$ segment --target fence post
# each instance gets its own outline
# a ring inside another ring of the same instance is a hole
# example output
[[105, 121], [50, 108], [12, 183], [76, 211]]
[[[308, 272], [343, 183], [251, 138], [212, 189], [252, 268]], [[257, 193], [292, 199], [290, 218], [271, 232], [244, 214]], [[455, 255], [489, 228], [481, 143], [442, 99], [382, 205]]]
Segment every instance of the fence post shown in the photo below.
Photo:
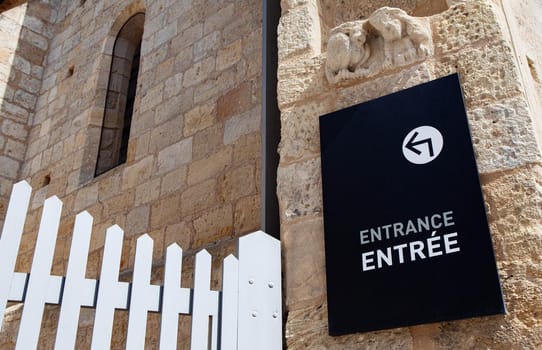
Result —
[[239, 243], [239, 307], [238, 340], [238, 350], [282, 350], [282, 317], [281, 276], [281, 257], [280, 242], [262, 231], [259, 231], [240, 238]]

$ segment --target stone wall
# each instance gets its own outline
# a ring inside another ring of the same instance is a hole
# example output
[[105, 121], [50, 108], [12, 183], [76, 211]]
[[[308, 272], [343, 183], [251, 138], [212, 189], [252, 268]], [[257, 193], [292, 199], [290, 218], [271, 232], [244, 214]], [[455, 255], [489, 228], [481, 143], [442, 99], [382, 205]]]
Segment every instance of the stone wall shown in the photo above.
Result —
[[[154, 239], [155, 258], [154, 283], [161, 282], [164, 249], [174, 241], [182, 246], [186, 256], [183, 286], [191, 287], [192, 254], [206, 247], [214, 257], [213, 288], [219, 289], [220, 258], [235, 252], [237, 237], [260, 228], [260, 179], [261, 3], [255, 0], [225, 1], [112, 0], [82, 1], [65, 0], [54, 6], [54, 29], [47, 38], [47, 57], [36, 66], [38, 85], [28, 113], [20, 127], [1, 129], [21, 133], [28, 147], [20, 155], [21, 170], [12, 173], [2, 193], [8, 192], [14, 180], [25, 179], [32, 183], [34, 190], [16, 271], [29, 272], [43, 199], [56, 194], [64, 203], [52, 274], [64, 275], [75, 215], [86, 209], [95, 219], [87, 277], [98, 278], [106, 228], [116, 223], [126, 231], [121, 268], [122, 279], [129, 280], [135, 252], [135, 239], [146, 232]], [[138, 83], [128, 151], [127, 162], [99, 176], [94, 176], [114, 39], [124, 23], [136, 12], [146, 12]], [[21, 305], [11, 307], [0, 337], [0, 348], [13, 348]], [[58, 307], [48, 307], [39, 347], [52, 348]], [[93, 310], [83, 310], [77, 348], [87, 348], [92, 330]], [[126, 311], [116, 314], [114, 348], [124, 347]], [[147, 340], [150, 347], [156, 346], [159, 315], [151, 315]], [[184, 316], [180, 324], [184, 332], [189, 331], [188, 318]], [[20, 20], [31, 21], [31, 17], [21, 15]], [[37, 0], [28, 6], [43, 6]], [[2, 118], [4, 124], [11, 120]]]
[[[486, 0], [449, 2], [456, 4], [448, 8], [444, 2], [389, 1], [384, 5], [400, 7], [411, 14], [432, 15], [420, 21], [429, 21], [432, 43], [432, 53], [419, 61], [375, 70], [374, 75], [345, 78], [338, 83], [328, 83], [325, 72], [328, 30], [342, 21], [364, 18], [371, 14], [358, 11], [350, 2], [304, 1], [284, 1], [279, 33], [278, 102], [281, 113], [282, 133], [278, 174], [278, 191], [284, 252], [286, 319], [286, 345], [290, 349], [536, 349], [542, 346], [541, 298], [542, 292], [542, 219], [541, 154], [533, 122], [536, 117], [527, 99], [528, 88], [523, 78], [512, 37], [500, 2]], [[508, 312], [504, 315], [335, 337], [327, 336], [327, 323], [325, 274], [318, 116], [451, 74], [459, 72], [463, 89], [501, 280]], [[358, 3], [358, 9], [367, 9], [377, 2], [369, 1]]]
[[30, 124], [39, 94], [43, 72], [43, 65], [53, 32], [51, 22], [55, 20], [55, 13], [48, 4], [34, 3], [21, 5], [0, 13], [0, 159], [0, 217], [4, 217], [6, 207], [12, 182], [19, 178], [22, 165], [24, 161]]

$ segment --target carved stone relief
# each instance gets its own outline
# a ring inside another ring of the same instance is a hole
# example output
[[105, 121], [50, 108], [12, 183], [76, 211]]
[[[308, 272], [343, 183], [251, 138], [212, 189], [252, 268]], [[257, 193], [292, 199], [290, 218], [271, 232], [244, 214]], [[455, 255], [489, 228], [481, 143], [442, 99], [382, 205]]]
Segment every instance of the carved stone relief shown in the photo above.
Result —
[[369, 19], [346, 22], [332, 29], [330, 33], [327, 48], [326, 75], [329, 83], [337, 83], [341, 81], [358, 78], [370, 77], [386, 69], [403, 66], [421, 61], [433, 53], [433, 49], [430, 26], [426, 18], [418, 18], [409, 16], [405, 11], [397, 8], [383, 7], [372, 13]]

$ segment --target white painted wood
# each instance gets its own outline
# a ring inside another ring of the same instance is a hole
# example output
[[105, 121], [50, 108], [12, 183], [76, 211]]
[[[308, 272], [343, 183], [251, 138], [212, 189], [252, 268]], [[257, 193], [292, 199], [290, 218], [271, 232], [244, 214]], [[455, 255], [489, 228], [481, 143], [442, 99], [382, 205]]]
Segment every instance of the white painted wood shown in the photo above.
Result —
[[[212, 317], [211, 331], [215, 326], [218, 313], [218, 293], [210, 290], [211, 268], [211, 256], [205, 249], [196, 254], [195, 263], [194, 289], [193, 294], [192, 321], [191, 344], [191, 350], [203, 350], [216, 349], [216, 340], [217, 336], [216, 332], [210, 336], [209, 321], [209, 317]], [[214, 343], [211, 339], [211, 345], [209, 345], [210, 338], [215, 338]]]
[[236, 350], [237, 346], [237, 342], [238, 296], [238, 260], [232, 254], [223, 261], [222, 292], [221, 314], [220, 347], [221, 350]]
[[96, 306], [96, 311], [91, 346], [91, 350], [101, 350], [110, 348], [114, 314], [115, 309], [126, 309], [128, 300], [129, 284], [125, 282], [118, 282], [124, 232], [119, 226], [115, 225], [107, 229], [100, 278]]
[[[21, 277], [14, 277], [14, 270], [20, 245], [23, 229], [29, 204], [32, 189], [26, 181], [22, 181], [13, 186], [11, 195], [7, 210], [1, 237], [0, 238], [0, 257], [1, 261], [0, 266], [0, 294], [0, 330], [3, 323], [5, 309], [7, 304], [8, 298], [14, 296], [12, 292], [16, 292], [22, 300], [22, 295], [19, 282]], [[24, 278], [26, 284], [26, 275]]]
[[187, 288], [181, 288], [182, 254], [182, 248], [176, 244], [172, 244], [167, 248], [165, 265], [163, 295], [161, 313], [160, 350], [172, 350], [177, 349], [178, 327], [179, 314], [190, 314], [190, 308], [191, 290]]
[[146, 233], [137, 239], [137, 244], [135, 258], [132, 287], [131, 291], [130, 312], [129, 314], [126, 349], [145, 349], [145, 340], [147, 320], [147, 315], [149, 311], [159, 311], [160, 295], [160, 287], [155, 285], [150, 284], [152, 266], [153, 248], [153, 241]]
[[8, 300], [13, 301], [24, 301], [24, 294], [28, 278], [28, 274], [24, 273], [14, 272], [11, 282], [11, 287], [9, 293]]
[[74, 349], [75, 345], [81, 306], [91, 307], [94, 303], [96, 288], [96, 280], [85, 278], [90, 242], [93, 219], [91, 215], [85, 211], [76, 216], [66, 276], [63, 293], [55, 344], [55, 350]]
[[[43, 210], [30, 274], [24, 306], [21, 318], [19, 331], [16, 345], [16, 349], [21, 350], [28, 350], [37, 348], [38, 341], [45, 303], [48, 298], [49, 286], [52, 280], [50, 274], [60, 219], [62, 203], [55, 195], [44, 202]], [[53, 282], [58, 281], [56, 278]]]
[[74, 349], [81, 306], [92, 307], [96, 298], [96, 310], [91, 349], [110, 349], [115, 309], [127, 309], [130, 300], [130, 308], [126, 349], [144, 349], [148, 311], [162, 312], [160, 350], [177, 349], [178, 314], [192, 314], [191, 350], [278, 350], [282, 348], [280, 242], [260, 231], [241, 238], [239, 244], [239, 259], [229, 255], [223, 262], [222, 292], [211, 291], [211, 257], [205, 249], [196, 255], [193, 290], [181, 287], [182, 249], [174, 243], [167, 249], [162, 300], [160, 286], [150, 284], [154, 241], [146, 234], [137, 240], [132, 289], [129, 283], [118, 281], [124, 232], [117, 226], [112, 226], [107, 230], [103, 256], [100, 282], [85, 277], [92, 227], [92, 217], [85, 211], [76, 217], [66, 277], [50, 275], [61, 212], [62, 203], [55, 197], [49, 198], [44, 205], [33, 262], [30, 274], [13, 272], [31, 191], [26, 182], [14, 186], [0, 243], [0, 281], [8, 281], [0, 284], [0, 304], [2, 316], [8, 300], [25, 302], [15, 349], [36, 349], [45, 303], [62, 303], [54, 349]]
[[239, 241], [239, 295], [238, 338], [238, 350], [282, 350], [282, 322], [281, 271], [280, 242], [261, 231], [242, 237]]

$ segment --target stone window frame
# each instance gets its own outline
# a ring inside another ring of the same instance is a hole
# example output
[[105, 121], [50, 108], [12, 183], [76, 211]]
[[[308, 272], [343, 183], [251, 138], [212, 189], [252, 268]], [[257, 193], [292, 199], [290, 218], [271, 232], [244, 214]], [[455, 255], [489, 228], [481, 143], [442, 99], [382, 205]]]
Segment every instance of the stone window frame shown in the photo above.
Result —
[[103, 115], [94, 177], [96, 177], [126, 162], [127, 156], [129, 135], [132, 117], [134, 113], [134, 102], [136, 94], [138, 72], [140, 64], [140, 55], [143, 36], [145, 12], [137, 12], [126, 20], [116, 35], [113, 47], [110, 53], [111, 59], [103, 111]]
[[[112, 21], [106, 36], [104, 38], [94, 71], [92, 79], [96, 82], [91, 105], [88, 110], [88, 123], [86, 128], [84, 144], [84, 150], [81, 159], [81, 165], [79, 169], [78, 180], [71, 185], [77, 188], [83, 186], [107, 174], [113, 174], [123, 168], [122, 164], [98, 176], [96, 174], [96, 169], [101, 132], [103, 123], [107, 92], [114, 48], [117, 37], [126, 22], [135, 15], [139, 13], [146, 14], [146, 7], [143, 0], [136, 0], [118, 12], [116, 17]], [[137, 97], [133, 115], [137, 119]], [[143, 34], [142, 47], [143, 52], [145, 49], [145, 37]], [[130, 156], [128, 151], [128, 162]]]

